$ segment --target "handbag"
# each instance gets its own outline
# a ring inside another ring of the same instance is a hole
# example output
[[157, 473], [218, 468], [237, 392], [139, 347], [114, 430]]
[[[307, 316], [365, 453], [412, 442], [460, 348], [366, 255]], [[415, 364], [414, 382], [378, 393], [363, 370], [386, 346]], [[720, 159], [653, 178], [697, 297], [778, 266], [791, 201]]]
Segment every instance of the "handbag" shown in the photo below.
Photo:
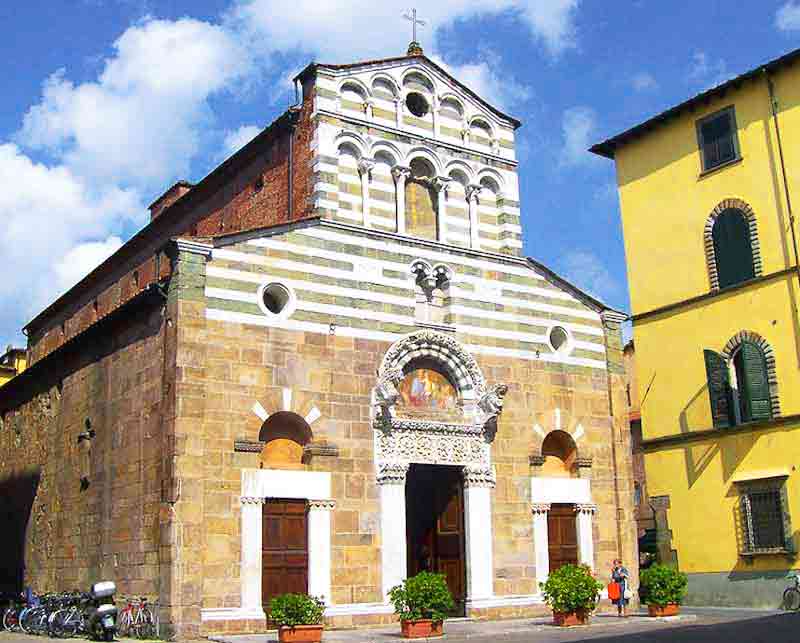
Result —
[[620, 585], [616, 582], [612, 582], [607, 585], [608, 598], [613, 601], [620, 599]]
[[626, 588], [624, 592], [624, 594], [623, 598], [626, 600], [631, 600], [633, 597], [633, 593], [631, 589]]

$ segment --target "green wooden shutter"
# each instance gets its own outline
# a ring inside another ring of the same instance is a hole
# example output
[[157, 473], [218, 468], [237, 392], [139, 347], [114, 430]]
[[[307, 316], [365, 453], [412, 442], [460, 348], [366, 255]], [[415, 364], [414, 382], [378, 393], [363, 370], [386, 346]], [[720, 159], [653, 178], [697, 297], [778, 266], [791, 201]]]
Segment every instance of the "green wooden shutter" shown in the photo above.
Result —
[[714, 427], [719, 428], [732, 426], [731, 401], [728, 368], [725, 359], [714, 351], [704, 350], [704, 356], [706, 369], [708, 390]]
[[720, 288], [734, 285], [755, 277], [749, 226], [747, 219], [741, 211], [732, 208], [726, 210], [719, 215], [714, 224], [712, 232], [717, 270]]
[[739, 383], [740, 394], [744, 397], [745, 421], [772, 419], [769, 384], [765, 358], [760, 348], [751, 342], [744, 341], [740, 349], [742, 356], [744, 382]]

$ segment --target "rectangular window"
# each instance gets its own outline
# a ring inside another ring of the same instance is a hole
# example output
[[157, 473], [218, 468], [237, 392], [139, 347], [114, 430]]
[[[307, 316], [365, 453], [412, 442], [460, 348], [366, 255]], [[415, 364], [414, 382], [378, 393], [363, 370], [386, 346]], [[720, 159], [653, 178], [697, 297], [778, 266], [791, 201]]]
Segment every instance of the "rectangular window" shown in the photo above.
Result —
[[703, 167], [703, 171], [708, 171], [738, 158], [739, 154], [736, 121], [733, 107], [730, 107], [702, 119], [697, 124], [697, 132]]
[[783, 479], [772, 479], [745, 483], [740, 485], [741, 533], [741, 550], [743, 554], [749, 555], [763, 553], [785, 552], [791, 549], [791, 532]]

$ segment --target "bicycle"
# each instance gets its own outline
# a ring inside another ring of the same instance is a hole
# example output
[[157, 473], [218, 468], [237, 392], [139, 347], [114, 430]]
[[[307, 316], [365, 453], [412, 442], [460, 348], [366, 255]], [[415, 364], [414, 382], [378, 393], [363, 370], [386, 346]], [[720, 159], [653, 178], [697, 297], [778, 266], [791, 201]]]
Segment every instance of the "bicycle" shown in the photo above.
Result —
[[132, 635], [142, 639], [150, 639], [155, 638], [157, 631], [157, 627], [154, 615], [148, 604], [147, 596], [138, 598], [128, 599], [126, 606], [122, 609], [118, 621], [118, 632], [120, 636], [125, 636]]
[[787, 575], [787, 578], [792, 578], [794, 582], [794, 585], [787, 588], [783, 594], [782, 606], [785, 611], [796, 611], [800, 610], [800, 573], [795, 573]]

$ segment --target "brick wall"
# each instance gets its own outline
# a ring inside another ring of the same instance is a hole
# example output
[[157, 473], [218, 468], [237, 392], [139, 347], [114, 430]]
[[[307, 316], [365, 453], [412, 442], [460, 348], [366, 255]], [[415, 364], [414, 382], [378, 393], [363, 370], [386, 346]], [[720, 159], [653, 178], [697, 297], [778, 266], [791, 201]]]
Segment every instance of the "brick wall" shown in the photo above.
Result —
[[[3, 425], [0, 434], [0, 496], [9, 515], [3, 524], [16, 534], [6, 566], [5, 589], [19, 589], [23, 583], [39, 592], [78, 589], [86, 591], [91, 582], [109, 579], [117, 582], [119, 593], [159, 598], [162, 534], [160, 517], [163, 488], [163, 454], [162, 414], [166, 405], [162, 384], [165, 324], [161, 306], [152, 300], [130, 311], [124, 322], [107, 329], [107, 334], [88, 337], [84, 345], [65, 352], [8, 410], [9, 399], [3, 399]], [[78, 443], [78, 435], [87, 430], [87, 418], [96, 434], [92, 440]], [[82, 475], [88, 484], [81, 485]]]

